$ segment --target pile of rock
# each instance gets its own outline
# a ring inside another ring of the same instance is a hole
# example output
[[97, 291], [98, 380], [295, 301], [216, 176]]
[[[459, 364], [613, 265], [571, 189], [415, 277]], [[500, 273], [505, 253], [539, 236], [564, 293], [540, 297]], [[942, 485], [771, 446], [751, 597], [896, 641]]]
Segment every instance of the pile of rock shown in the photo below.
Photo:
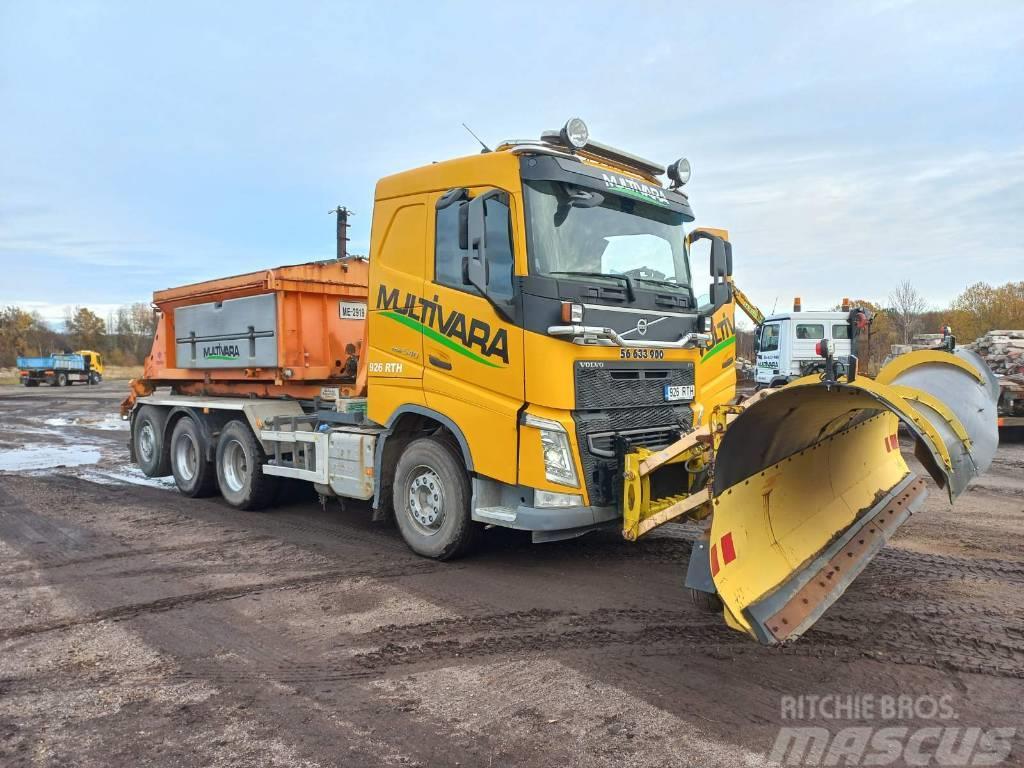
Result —
[[983, 358], [994, 373], [1007, 376], [1024, 375], [1024, 330], [992, 330], [972, 343], [964, 346], [975, 351]]
[[909, 344], [897, 344], [891, 345], [889, 359], [914, 351], [923, 350], [934, 349], [942, 347], [945, 339], [944, 334], [922, 334], [915, 334], [911, 339]]
[[753, 362], [741, 357], [737, 357], [735, 363], [735, 367], [739, 378], [753, 378], [757, 366]]

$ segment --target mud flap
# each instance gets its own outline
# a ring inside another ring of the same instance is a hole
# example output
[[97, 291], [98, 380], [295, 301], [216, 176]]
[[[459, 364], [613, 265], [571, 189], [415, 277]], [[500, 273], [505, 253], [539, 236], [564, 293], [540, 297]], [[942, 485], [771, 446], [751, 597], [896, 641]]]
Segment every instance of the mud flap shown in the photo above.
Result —
[[915, 452], [937, 484], [953, 499], [990, 464], [998, 442], [995, 382], [984, 363], [971, 352], [915, 352], [896, 359], [873, 380], [858, 377], [853, 384], [821, 381], [816, 375], [800, 379], [745, 409], [728, 427], [715, 456], [710, 541], [706, 550], [709, 569], [728, 624], [768, 645], [798, 638], [834, 603], [901, 524], [919, 507], [927, 494], [923, 480], [910, 471], [899, 450], [898, 427], [902, 422], [916, 442]]

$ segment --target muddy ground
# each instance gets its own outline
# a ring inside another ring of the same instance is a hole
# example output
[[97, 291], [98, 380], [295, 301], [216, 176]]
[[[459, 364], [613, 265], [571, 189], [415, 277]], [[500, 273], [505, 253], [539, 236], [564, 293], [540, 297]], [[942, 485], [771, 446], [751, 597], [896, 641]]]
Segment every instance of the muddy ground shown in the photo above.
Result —
[[[736, 766], [764, 764], [782, 726], [819, 726], [835, 737], [849, 727], [940, 728], [920, 736], [927, 757], [948, 729], [1024, 728], [1024, 442], [1003, 445], [991, 473], [968, 490], [953, 511], [934, 489], [927, 503], [812, 631], [791, 647], [764, 649], [691, 605], [682, 587], [693, 531], [670, 524], [636, 545], [611, 532], [535, 547], [519, 536], [493, 530], [475, 557], [442, 565], [407, 552], [395, 528], [370, 522], [365, 506], [321, 508], [314, 498], [294, 499], [266, 513], [238, 513], [217, 500], [185, 500], [167, 482], [149, 481], [127, 466], [126, 432], [114, 416], [124, 383], [106, 382], [97, 388], [37, 389], [0, 388], [0, 765], [373, 766]], [[794, 720], [793, 695], [806, 705], [821, 694], [859, 707]], [[867, 702], [911, 701], [918, 711], [868, 712]], [[1004, 764], [1024, 765], [1024, 741], [1016, 734]], [[900, 746], [890, 764], [913, 763], [918, 755]]]

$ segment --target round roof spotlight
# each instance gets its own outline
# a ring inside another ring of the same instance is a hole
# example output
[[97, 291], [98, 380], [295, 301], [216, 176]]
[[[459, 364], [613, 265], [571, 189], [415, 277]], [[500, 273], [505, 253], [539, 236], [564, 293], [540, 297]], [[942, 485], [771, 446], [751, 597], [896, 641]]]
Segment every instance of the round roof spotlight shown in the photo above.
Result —
[[561, 130], [560, 134], [564, 143], [577, 149], [581, 149], [586, 146], [589, 139], [589, 134], [586, 124], [579, 118], [571, 118], [565, 124]]
[[691, 175], [691, 165], [687, 158], [680, 158], [667, 167], [667, 174], [672, 182], [673, 188], [684, 186], [689, 180]]

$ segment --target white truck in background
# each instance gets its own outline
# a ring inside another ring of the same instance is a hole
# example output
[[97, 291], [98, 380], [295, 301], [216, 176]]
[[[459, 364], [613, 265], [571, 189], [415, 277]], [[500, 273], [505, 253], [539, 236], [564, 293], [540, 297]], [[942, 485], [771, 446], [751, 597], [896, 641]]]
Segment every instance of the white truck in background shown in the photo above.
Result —
[[850, 311], [801, 311], [800, 299], [796, 299], [792, 312], [772, 315], [764, 318], [757, 329], [755, 339], [755, 379], [758, 389], [780, 386], [801, 377], [822, 369], [823, 359], [817, 350], [817, 343], [823, 339], [833, 341], [836, 361], [845, 360], [852, 352], [850, 336]]

